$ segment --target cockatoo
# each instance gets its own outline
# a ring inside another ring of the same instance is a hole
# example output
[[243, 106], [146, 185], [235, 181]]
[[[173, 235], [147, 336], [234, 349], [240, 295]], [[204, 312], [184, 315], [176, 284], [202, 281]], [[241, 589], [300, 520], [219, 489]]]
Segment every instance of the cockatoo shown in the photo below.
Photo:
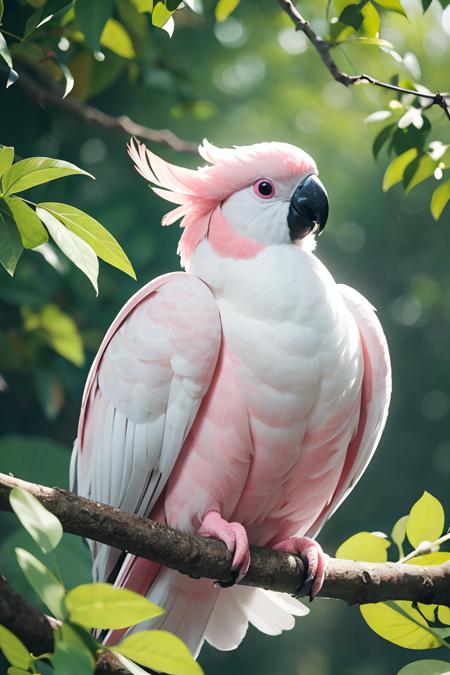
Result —
[[[148, 283], [127, 302], [107, 332], [88, 375], [71, 466], [72, 486], [79, 494], [185, 531], [223, 540], [233, 553], [233, 578], [239, 582], [250, 563], [249, 543], [300, 554], [308, 561], [311, 596], [320, 591], [327, 559], [314, 537], [358, 481], [375, 451], [386, 420], [391, 388], [389, 352], [383, 331], [370, 303], [359, 292], [337, 283], [312, 251], [328, 215], [328, 200], [313, 159], [300, 148], [279, 141], [221, 150], [204, 140], [198, 151], [208, 165], [192, 170], [170, 164], [133, 140], [128, 149], [137, 170], [149, 181], [158, 196], [179, 205], [163, 217], [163, 226], [181, 220], [180, 258], [185, 271], [166, 274]], [[163, 616], [130, 629], [161, 628], [178, 634], [196, 656], [205, 640], [220, 650], [234, 649], [242, 640], [250, 623], [271, 636], [294, 626], [294, 616], [307, 613], [306, 607], [289, 595], [236, 585], [225, 589], [208, 580], [194, 580], [175, 571], [92, 541], [93, 578], [137, 591], [167, 610]], [[114, 644], [125, 631], [110, 631], [105, 643]]]

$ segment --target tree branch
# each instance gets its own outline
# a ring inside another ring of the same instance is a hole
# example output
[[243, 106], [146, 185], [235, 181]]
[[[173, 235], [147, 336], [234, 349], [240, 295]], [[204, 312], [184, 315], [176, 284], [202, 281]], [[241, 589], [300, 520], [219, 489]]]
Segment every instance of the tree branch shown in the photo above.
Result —
[[181, 139], [168, 129], [155, 130], [137, 123], [124, 115], [117, 117], [112, 116], [94, 107], [71, 98], [62, 98], [61, 92], [47, 88], [39, 83], [20, 68], [18, 82], [26, 94], [42, 107], [49, 105], [80, 118], [86, 123], [95, 124], [103, 128], [111, 130], [117, 129], [125, 133], [129, 136], [134, 136], [157, 143], [163, 143], [177, 151], [198, 154], [198, 145]]
[[[62, 521], [64, 531], [100, 542], [156, 562], [196, 578], [204, 577], [223, 581], [229, 579], [232, 557], [223, 542], [180, 532], [167, 526], [75, 495], [64, 490], [36, 485], [0, 473], [0, 510], [10, 511], [9, 494], [13, 487], [20, 486], [35, 496]], [[319, 596], [343, 600], [351, 605], [395, 599], [450, 605], [450, 563], [438, 566], [419, 566], [395, 563], [364, 563], [330, 558], [326, 578]], [[295, 594], [303, 584], [307, 571], [301, 559], [288, 554], [251, 546], [251, 567], [242, 584]]]
[[365, 73], [350, 75], [340, 69], [331, 54], [332, 43], [324, 40], [312, 29], [310, 24], [300, 13], [291, 0], [277, 0], [282, 9], [289, 17], [294, 25], [296, 30], [304, 33], [319, 54], [323, 63], [334, 79], [339, 82], [348, 87], [362, 82], [366, 82], [379, 87], [395, 91], [399, 93], [411, 94], [420, 98], [429, 99], [430, 105], [437, 105], [442, 108], [448, 119], [450, 120], [450, 109], [448, 99], [445, 94], [440, 92], [432, 93], [421, 93], [415, 90], [405, 88], [379, 80]]

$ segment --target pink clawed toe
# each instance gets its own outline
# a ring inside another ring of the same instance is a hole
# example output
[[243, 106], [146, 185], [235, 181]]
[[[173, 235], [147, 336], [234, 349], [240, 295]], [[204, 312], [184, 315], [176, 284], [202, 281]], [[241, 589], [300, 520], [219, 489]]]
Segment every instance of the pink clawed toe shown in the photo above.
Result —
[[247, 534], [245, 529], [240, 523], [234, 522], [229, 522], [223, 519], [219, 512], [215, 511], [209, 511], [203, 519], [202, 524], [199, 530], [199, 535], [207, 537], [214, 537], [223, 541], [229, 550], [234, 554], [233, 557], [230, 580], [218, 583], [221, 587], [227, 587], [239, 582], [244, 577], [248, 570], [250, 563], [250, 554]]
[[307, 571], [307, 577], [304, 583], [298, 591], [297, 595], [309, 595], [311, 600], [320, 592], [324, 581], [328, 562], [328, 555], [324, 553], [319, 543], [313, 539], [306, 537], [293, 537], [282, 541], [274, 546], [274, 550], [279, 550], [305, 558], [308, 566]]

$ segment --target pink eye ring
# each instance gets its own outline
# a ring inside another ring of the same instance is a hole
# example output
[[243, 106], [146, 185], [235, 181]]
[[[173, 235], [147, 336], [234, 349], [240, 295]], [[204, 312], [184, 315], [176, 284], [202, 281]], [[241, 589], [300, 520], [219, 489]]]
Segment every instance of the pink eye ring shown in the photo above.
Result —
[[275, 187], [273, 182], [270, 179], [262, 178], [256, 181], [253, 186], [254, 191], [257, 196], [263, 199], [269, 199], [273, 197], [275, 193]]

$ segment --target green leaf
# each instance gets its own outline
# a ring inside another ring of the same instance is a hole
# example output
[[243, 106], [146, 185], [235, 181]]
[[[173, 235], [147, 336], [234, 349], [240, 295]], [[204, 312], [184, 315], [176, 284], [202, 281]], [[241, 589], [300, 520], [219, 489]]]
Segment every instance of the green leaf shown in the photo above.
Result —
[[431, 211], [433, 218], [437, 221], [440, 217], [446, 205], [450, 198], [450, 178], [442, 183], [434, 190], [431, 201]]
[[414, 159], [408, 166], [405, 171], [403, 178], [403, 186], [404, 184], [406, 194], [410, 193], [412, 189], [433, 175], [438, 164], [439, 163], [435, 161], [427, 154], [422, 154]]
[[409, 516], [406, 529], [407, 536], [409, 541], [413, 547], [417, 547], [422, 541], [434, 541], [440, 537], [444, 529], [444, 525], [445, 519], [444, 510], [439, 500], [429, 493], [425, 491], [422, 496], [412, 507]]
[[450, 625], [450, 607], [441, 605], [443, 606], [438, 606], [438, 617], [440, 622], [447, 625]]
[[417, 148], [411, 148], [397, 157], [388, 165], [383, 178], [383, 191], [387, 191], [394, 185], [401, 181], [407, 166], [414, 160], [418, 153]]
[[4, 0], [0, 0], [0, 23], [1, 23], [4, 11]]
[[132, 3], [136, 9], [139, 13], [151, 12], [153, 8], [153, 0], [131, 0]]
[[40, 503], [36, 497], [23, 489], [16, 487], [10, 493], [9, 500], [13, 510], [24, 528], [25, 528], [44, 553], [48, 553], [56, 548], [60, 541], [63, 533], [62, 525], [57, 517], [49, 511]]
[[398, 519], [394, 525], [392, 529], [391, 536], [392, 541], [395, 543], [399, 551], [399, 557], [402, 558], [404, 557], [403, 547], [403, 543], [405, 539], [406, 535], [406, 526], [409, 516], [409, 514]]
[[37, 207], [36, 212], [39, 217], [44, 223], [53, 239], [64, 254], [88, 277], [95, 289], [98, 296], [98, 287], [97, 283], [98, 273], [98, 260], [96, 255], [92, 248], [84, 241], [65, 227], [61, 222], [50, 213], [44, 209]]
[[35, 186], [55, 180], [69, 175], [80, 174], [94, 178], [91, 174], [70, 163], [61, 160], [42, 157], [32, 157], [17, 162], [5, 172], [2, 178], [2, 185], [5, 194], [17, 193]]
[[14, 221], [13, 215], [6, 201], [0, 198], [0, 262], [9, 274], [13, 276], [18, 261], [23, 251], [23, 248], [18, 230]]
[[6, 200], [19, 232], [23, 246], [27, 249], [32, 249], [48, 241], [48, 236], [47, 232], [33, 209], [20, 198], [16, 197], [8, 197]]
[[424, 12], [426, 11], [431, 4], [432, 0], [422, 0], [422, 7]]
[[157, 27], [163, 28], [172, 16], [173, 11], [169, 11], [163, 2], [157, 2], [153, 9], [152, 14], [152, 24]]
[[14, 157], [14, 147], [3, 146], [0, 150], [0, 178], [6, 170], [12, 165]]
[[226, 20], [231, 14], [240, 4], [240, 0], [218, 0], [215, 9], [215, 17], [216, 21], [221, 22]]
[[352, 27], [356, 30], [358, 30], [362, 24], [364, 19], [363, 15], [359, 6], [355, 4], [350, 4], [345, 7], [343, 11], [339, 17], [339, 21], [344, 24]]
[[383, 128], [378, 134], [375, 138], [373, 142], [372, 151], [375, 159], [376, 159], [383, 146], [389, 139], [396, 125], [392, 124]]
[[109, 49], [121, 57], [127, 59], [131, 59], [135, 57], [135, 52], [132, 40], [126, 30], [119, 22], [112, 18], [110, 18], [106, 24], [101, 35], [100, 42], [101, 46]]
[[440, 565], [450, 561], [450, 552], [442, 551], [436, 551], [434, 552], [414, 557], [407, 561], [407, 564], [409, 564], [421, 566], [426, 565]]
[[136, 275], [128, 258], [116, 240], [100, 223], [90, 216], [77, 208], [65, 204], [49, 202], [38, 204], [38, 208], [43, 208], [54, 216], [66, 226], [70, 230], [86, 242], [95, 252], [99, 258], [119, 269], [135, 279]]
[[403, 601], [397, 601], [390, 603], [365, 604], [360, 607], [363, 618], [373, 631], [385, 639], [404, 648], [415, 649], [430, 649], [440, 647], [442, 642], [432, 631], [425, 620], [418, 611], [414, 609], [411, 602]]
[[398, 673], [398, 675], [448, 675], [450, 672], [450, 663], [436, 660], [429, 660], [427, 659], [411, 663], [402, 668]]
[[0, 648], [6, 659], [11, 665], [21, 669], [28, 669], [29, 666], [32, 659], [31, 655], [23, 643], [10, 631], [5, 626], [0, 626]]
[[9, 67], [11, 70], [12, 68], [12, 59], [5, 39], [2, 33], [0, 33], [0, 56], [6, 63]]
[[140, 595], [127, 589], [117, 588], [105, 583], [83, 584], [68, 592], [66, 599], [66, 603], [70, 616], [71, 621], [87, 627], [104, 628], [112, 629], [123, 628], [160, 615], [165, 611]]
[[193, 659], [192, 655], [184, 643], [176, 636], [165, 631], [141, 631], [127, 636], [117, 645], [110, 650], [118, 653], [146, 667], [172, 675], [202, 675], [203, 671], [198, 663]]
[[350, 44], [358, 44], [370, 46], [375, 46], [392, 49], [393, 45], [386, 40], [380, 38], [372, 37], [352, 37], [338, 42], [343, 45], [343, 43]]
[[417, 603], [417, 607], [428, 622], [434, 623], [436, 621], [435, 612], [437, 605], [433, 604], [429, 605], [421, 603]]
[[29, 670], [25, 670], [21, 668], [18, 668], [14, 666], [10, 666], [6, 671], [6, 675], [29, 675], [30, 671]]
[[88, 649], [81, 645], [74, 645], [58, 639], [55, 646], [55, 651], [51, 659], [54, 669], [54, 675], [92, 675], [94, 668], [94, 658]]
[[46, 341], [59, 354], [77, 366], [83, 366], [85, 359], [82, 340], [76, 325], [72, 318], [61, 310], [57, 305], [47, 304], [40, 312], [36, 313], [24, 310], [24, 329], [30, 331], [38, 329], [44, 332]]
[[407, 15], [400, 1], [401, 0], [375, 0], [376, 4], [389, 11], [395, 12], [401, 14], [402, 16], [407, 17]]
[[100, 38], [106, 23], [113, 13], [114, 0], [102, 0], [99, 2], [92, 2], [92, 0], [76, 0], [75, 8], [76, 18], [76, 22], [81, 31], [84, 35], [86, 43], [95, 52], [100, 50]]
[[361, 532], [354, 535], [341, 544], [335, 554], [336, 558], [355, 560], [360, 560], [370, 562], [383, 562], [387, 561], [387, 550], [390, 545], [389, 540], [369, 532]]
[[25, 25], [24, 40], [25, 40], [38, 28], [47, 22], [57, 13], [65, 7], [71, 5], [70, 0], [48, 0], [44, 3], [42, 3], [42, 7], [39, 7], [27, 20]]
[[64, 602], [65, 591], [64, 587], [47, 567], [34, 556], [26, 550], [17, 547], [15, 551], [18, 563], [21, 569], [30, 585], [40, 598], [53, 614], [58, 619], [64, 620], [66, 613]]

